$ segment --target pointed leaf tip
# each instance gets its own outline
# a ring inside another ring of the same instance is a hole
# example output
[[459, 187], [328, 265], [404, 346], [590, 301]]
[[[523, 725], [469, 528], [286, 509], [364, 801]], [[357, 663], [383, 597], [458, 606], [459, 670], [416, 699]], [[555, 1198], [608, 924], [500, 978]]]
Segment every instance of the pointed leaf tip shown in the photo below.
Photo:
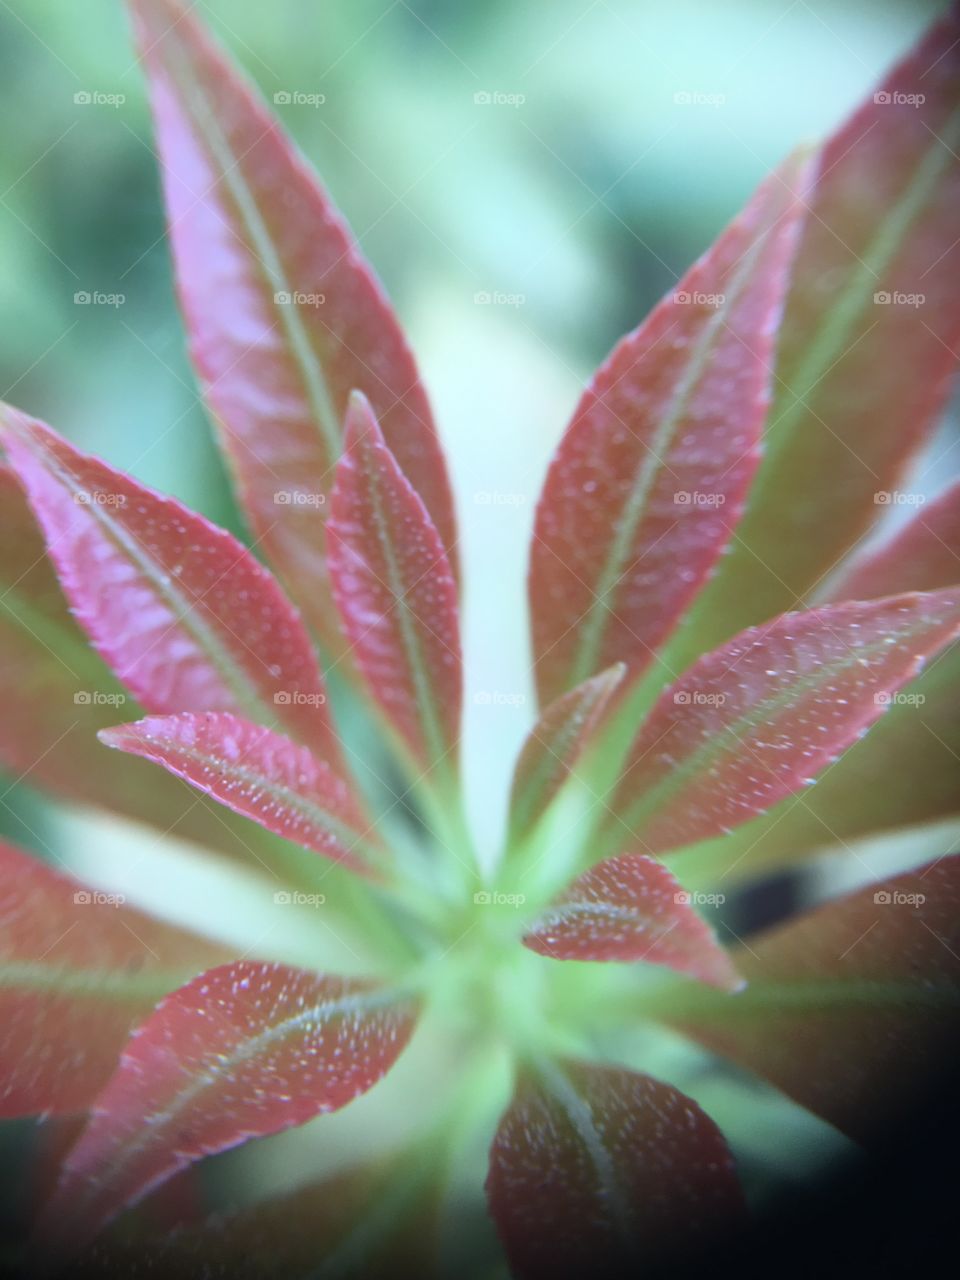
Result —
[[456, 759], [462, 699], [462, 677], [457, 588], [443, 545], [424, 504], [400, 470], [366, 397], [352, 396], [345, 426], [346, 450], [338, 465], [327, 531], [330, 573], [336, 602], [355, 661], [378, 708], [419, 765], [427, 770], [452, 768]]
[[138, 722], [104, 729], [97, 736], [108, 746], [153, 761], [240, 815], [252, 819], [268, 830], [367, 875], [376, 874], [371, 860], [381, 852], [380, 842], [354, 788], [325, 761], [312, 754], [309, 749], [266, 728], [225, 712], [197, 715], [188, 713], [166, 717], [148, 717]]
[[544, 710], [523, 745], [514, 770], [509, 809], [509, 844], [514, 848], [531, 832], [591, 746], [595, 735], [604, 721], [627, 671], [626, 663], [618, 663], [589, 679], [558, 699]]
[[635, 740], [609, 808], [604, 837], [621, 848], [627, 840], [654, 854], [722, 835], [796, 791], [855, 742], [892, 704], [894, 694], [920, 670], [926, 658], [944, 648], [960, 631], [960, 591], [952, 590], [890, 597], [871, 602], [849, 602], [781, 616], [765, 626], [753, 628], [701, 659], [663, 693]]
[[0, 408], [0, 426], [10, 462], [24, 485], [74, 614], [118, 677], [147, 709], [158, 713], [231, 711], [268, 724], [279, 723], [296, 738], [317, 746], [327, 757], [338, 758], [339, 750], [327, 712], [324, 682], [306, 628], [274, 579], [234, 537], [188, 509], [76, 449], [48, 427], [6, 406]]
[[685, 891], [665, 866], [644, 855], [627, 855], [606, 860], [582, 875], [537, 920], [522, 941], [533, 951], [556, 960], [644, 963], [664, 966], [726, 991], [741, 990], [745, 983], [713, 930], [699, 914], [697, 908], [716, 905], [716, 895], [694, 895]]
[[342, 1107], [369, 1089], [390, 1069], [412, 1035], [417, 1009], [412, 1000], [363, 981], [321, 975], [283, 965], [238, 961], [209, 971], [164, 999], [128, 1044], [116, 1072], [96, 1101], [89, 1124], [65, 1162], [61, 1181], [41, 1221], [41, 1234], [61, 1254], [79, 1250], [119, 1213], [190, 1164], [255, 1137], [271, 1135]]
[[810, 158], [796, 157], [763, 184], [748, 206], [642, 325], [619, 344], [587, 388], [551, 464], [537, 509], [530, 565], [529, 590], [537, 680], [541, 701], [549, 702], [614, 661], [626, 661], [635, 676], [649, 664], [715, 566], [737, 522], [759, 457], [761, 434], [769, 403], [774, 344], [802, 215]]
[[158, 149], [162, 162], [170, 239], [192, 358], [242, 503], [259, 543], [314, 628], [334, 654], [341, 643], [326, 570], [324, 526], [334, 467], [342, 447], [341, 428], [350, 390], [358, 386], [369, 395], [401, 469], [424, 501], [453, 562], [456, 540], [453, 504], [443, 455], [415, 360], [383, 290], [331, 200], [262, 99], [198, 22], [199, 8], [171, 0], [131, 0], [137, 37], [150, 86]]

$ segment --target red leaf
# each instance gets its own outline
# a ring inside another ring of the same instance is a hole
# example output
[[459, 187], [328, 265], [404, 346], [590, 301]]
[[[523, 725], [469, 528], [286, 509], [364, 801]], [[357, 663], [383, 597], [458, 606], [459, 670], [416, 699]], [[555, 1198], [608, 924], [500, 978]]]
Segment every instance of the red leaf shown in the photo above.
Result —
[[734, 990], [743, 985], [726, 951], [719, 944], [714, 932], [692, 907], [692, 898], [662, 864], [640, 854], [607, 859], [579, 877], [536, 922], [522, 941], [532, 950], [552, 959], [633, 963], [640, 962], [666, 966], [724, 990]]
[[798, 606], [876, 518], [878, 494], [895, 491], [906, 464], [946, 405], [960, 339], [960, 298], [953, 282], [958, 260], [956, 217], [960, 185], [960, 10], [955, 5], [825, 146], [781, 330], [776, 371], [777, 397], [765, 432], [764, 454], [736, 540], [691, 618], [685, 648], [670, 660], [684, 663], [743, 628]]
[[224, 712], [199, 715], [185, 714], [167, 717], [149, 717], [136, 723], [103, 729], [99, 736], [107, 745], [155, 762], [235, 812], [253, 820], [271, 832], [369, 875], [371, 868], [361, 851], [378, 843], [354, 790], [324, 761], [312, 755], [308, 749], [263, 727]]
[[362, 388], [381, 415], [385, 435], [405, 474], [425, 501], [451, 555], [456, 542], [453, 509], [443, 458], [415, 363], [384, 294], [326, 195], [258, 96], [216, 48], [193, 16], [177, 0], [131, 0], [144, 62], [151, 81], [159, 152], [162, 156], [170, 234], [193, 358], [250, 520], [262, 545], [314, 626], [333, 649], [341, 643], [326, 581], [323, 505], [341, 447], [341, 425], [351, 389]]
[[116, 896], [89, 889], [12, 846], [0, 844], [0, 1116], [71, 1113], [87, 1106], [112, 1073], [131, 1028], [168, 992], [205, 967], [222, 962], [230, 953], [213, 943], [153, 919], [123, 904]]
[[956, 855], [840, 899], [751, 941], [736, 956], [738, 967], [750, 983], [740, 995], [718, 999], [704, 989], [677, 994], [665, 1019], [713, 1050], [773, 1082], [779, 1088], [859, 1141], [882, 1138], [952, 1066], [960, 1037], [960, 861]]
[[[870, 833], [954, 816], [957, 812], [960, 747], [960, 645], [954, 644], [936, 656], [919, 678], [890, 699], [888, 710], [865, 738], [854, 743], [805, 795], [789, 798], [724, 840], [690, 852], [687, 869], [697, 876], [722, 863], [725, 875], [744, 877], [795, 863], [819, 847], [860, 838]], [[953, 584], [960, 571], [960, 489], [955, 485], [878, 549], [857, 559], [832, 589], [831, 597], [867, 599], [894, 591], [939, 589]]]
[[528, 835], [579, 762], [610, 707], [612, 697], [623, 678], [626, 668], [624, 664], [617, 665], [584, 682], [553, 703], [544, 711], [526, 739], [515, 768], [510, 799], [510, 845], [515, 846]]
[[662, 695], [637, 738], [611, 805], [610, 837], [621, 847], [626, 840], [639, 842], [647, 852], [655, 853], [716, 836], [756, 815], [799, 788], [861, 735], [883, 713], [891, 695], [920, 670], [924, 660], [960, 632], [960, 600], [956, 591], [893, 597], [876, 602], [838, 604], [779, 618], [763, 627], [750, 629], [725, 646], [704, 657]]
[[718, 1129], [691, 1099], [657, 1080], [621, 1069], [567, 1063], [547, 1069], [542, 1077], [524, 1076], [492, 1144], [487, 1189], [490, 1208], [514, 1274], [522, 1280], [596, 1274], [634, 1274], [635, 1266], [669, 1256], [672, 1261], [740, 1224], [744, 1207], [731, 1156]]
[[538, 686], [542, 702], [552, 700], [589, 676], [618, 661], [628, 662], [633, 675], [645, 668], [721, 555], [737, 522], [759, 455], [759, 441], [769, 402], [773, 347], [801, 212], [796, 192], [804, 189], [808, 164], [794, 162], [763, 184], [749, 206], [640, 328], [622, 341], [588, 387], [552, 462], [537, 512], [530, 571], [530, 595]]
[[832, 600], [855, 599], [870, 599], [905, 591], [932, 591], [960, 583], [960, 482], [955, 482], [928, 508], [921, 508], [911, 521], [878, 549], [857, 558], [829, 592]]
[[240, 832], [241, 824], [201, 803], [176, 777], [162, 778], [146, 761], [116, 758], [114, 767], [105, 771], [101, 754], [90, 747], [98, 730], [139, 709], [92, 648], [71, 616], [32, 514], [14, 474], [0, 465], [0, 706], [0, 766], [22, 781], [72, 801], [100, 806], [194, 843], [209, 846], [235, 859], [247, 860], [250, 851]]
[[420, 764], [429, 769], [439, 767], [457, 748], [462, 696], [462, 675], [456, 586], [442, 544], [425, 506], [401, 472], [386, 444], [368, 402], [359, 394], [351, 398], [345, 429], [346, 450], [338, 466], [328, 529], [329, 565], [335, 598], [355, 660], [378, 707]]
[[327, 716], [322, 678], [305, 628], [271, 576], [238, 541], [174, 500], [158, 494], [76, 450], [48, 428], [7, 407], [1, 412], [8, 457], [24, 484], [72, 608], [100, 653], [148, 710], [159, 712], [227, 710], [286, 727], [290, 732], [335, 754], [337, 750]]
[[343, 1106], [372, 1087], [392, 1065], [408, 1041], [416, 1017], [413, 1002], [365, 982], [320, 975], [282, 965], [239, 961], [210, 970], [165, 999], [128, 1044], [116, 1073], [99, 1096], [90, 1123], [67, 1160], [60, 1185], [46, 1212], [43, 1230], [72, 1250], [81, 1248], [112, 1218], [194, 1161], [259, 1136], [273, 1134]]

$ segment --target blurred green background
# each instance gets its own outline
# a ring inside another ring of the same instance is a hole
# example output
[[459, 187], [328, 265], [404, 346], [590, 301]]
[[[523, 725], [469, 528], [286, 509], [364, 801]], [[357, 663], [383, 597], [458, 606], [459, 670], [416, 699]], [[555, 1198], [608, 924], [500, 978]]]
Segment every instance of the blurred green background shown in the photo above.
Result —
[[[495, 846], [510, 760], [530, 718], [523, 594], [527, 531], [546, 459], [591, 369], [706, 246], [758, 182], [793, 146], [832, 129], [943, 4], [886, 0], [742, 0], [647, 3], [642, 0], [462, 1], [204, 0], [197, 6], [269, 99], [287, 92], [296, 100], [276, 109], [329, 186], [383, 279], [414, 342], [452, 459], [467, 562], [468, 751], [472, 778], [471, 807], [485, 847]], [[195, 391], [176, 311], [144, 88], [120, 0], [0, 0], [0, 395], [57, 425], [69, 437], [242, 533]], [[123, 294], [121, 306], [76, 305], [75, 293]], [[117, 105], [74, 101], [90, 93], [117, 96]], [[479, 692], [510, 694], [510, 698], [474, 701]], [[319, 105], [297, 104], [296, 94], [323, 98]]]
[[[710, 242], [759, 181], [794, 145], [831, 131], [945, 4], [918, 0], [650, 0], [459, 0], [270, 0], [207, 0], [197, 6], [266, 95], [323, 97], [322, 103], [277, 105], [281, 118], [319, 170], [393, 298], [420, 360], [451, 460], [462, 527], [466, 571], [467, 743], [472, 815], [485, 850], [495, 848], [512, 757], [532, 715], [525, 643], [524, 577], [529, 524], [546, 461], [591, 370]], [[120, 0], [0, 0], [0, 394], [95, 452], [243, 534], [195, 390], [174, 298], [149, 115]], [[208, 923], [214, 889], [183, 898], [175, 852], [130, 858], [131, 832], [77, 819], [56, 841], [79, 869], [158, 909]], [[825, 1139], [809, 1119], [751, 1094], [749, 1136], [770, 1153], [820, 1150]], [[25, 845], [57, 819], [23, 796], [6, 798], [1, 824]], [[705, 1081], [696, 1095], [732, 1126], [744, 1107]], [[230, 899], [231, 926], [239, 937], [258, 911], [237, 886]], [[122, 294], [118, 306], [77, 304], [76, 293]], [[290, 1141], [276, 1141], [276, 1173], [289, 1165]], [[84, 94], [113, 95], [117, 103], [76, 101]], [[12, 811], [28, 814], [32, 829], [23, 830]]]

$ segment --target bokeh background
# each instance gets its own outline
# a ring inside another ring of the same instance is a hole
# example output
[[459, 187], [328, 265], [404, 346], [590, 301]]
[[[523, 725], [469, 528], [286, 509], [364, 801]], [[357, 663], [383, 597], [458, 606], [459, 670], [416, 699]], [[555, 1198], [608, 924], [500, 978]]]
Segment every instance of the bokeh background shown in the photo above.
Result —
[[[484, 850], [495, 850], [512, 758], [532, 715], [525, 635], [524, 580], [528, 531], [546, 461], [591, 370], [707, 246], [768, 170], [798, 144], [831, 131], [944, 5], [933, 0], [408, 0], [202, 0], [198, 8], [267, 97], [291, 95], [275, 109], [329, 186], [396, 304], [418, 356], [452, 463], [466, 564], [467, 744], [473, 818]], [[0, 396], [51, 422], [69, 438], [244, 535], [188, 366], [164, 237], [161, 192], [144, 89], [120, 0], [0, 0]], [[90, 817], [65, 817], [26, 789], [3, 785], [0, 830], [29, 847], [54, 838], [78, 868], [144, 902], [185, 906], [171, 858], [130, 857], [136, 833]], [[750, 1130], [767, 1159], [810, 1161], [826, 1129], [764, 1097], [751, 1099]], [[82, 305], [77, 293], [121, 294], [119, 305]], [[273, 1172], [289, 1172], [291, 1146], [274, 1142]], [[240, 932], [246, 902], [238, 889], [230, 914]], [[911, 488], [936, 489], [941, 478], [933, 471]], [[737, 1120], [717, 1092], [714, 1115]], [[115, 103], [81, 101], [83, 94], [110, 95]]]
[[[707, 245], [767, 171], [795, 146], [830, 131], [941, 7], [932, 0], [670, 0], [526, 0], [270, 0], [203, 0], [200, 10], [268, 97], [292, 95], [277, 111], [325, 180], [390, 292], [413, 340], [453, 463], [468, 568], [467, 635], [470, 692], [510, 695], [484, 703], [468, 696], [473, 813], [486, 849], [496, 844], [510, 759], [530, 717], [523, 588], [528, 525], [547, 458], [590, 371]], [[242, 533], [187, 362], [164, 238], [159, 181], [144, 90], [120, 0], [0, 0], [0, 395], [52, 423], [71, 438]], [[122, 294], [118, 306], [77, 306], [75, 293]], [[117, 104], [75, 102], [78, 92], [117, 96]]]

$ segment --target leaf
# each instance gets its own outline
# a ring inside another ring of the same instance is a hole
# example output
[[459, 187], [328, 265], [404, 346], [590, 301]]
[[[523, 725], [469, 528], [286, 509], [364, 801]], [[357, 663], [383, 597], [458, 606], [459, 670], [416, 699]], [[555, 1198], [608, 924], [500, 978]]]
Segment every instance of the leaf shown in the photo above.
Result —
[[487, 1192], [490, 1209], [514, 1274], [522, 1280], [590, 1274], [634, 1274], [634, 1267], [670, 1256], [671, 1262], [740, 1224], [744, 1204], [731, 1157], [719, 1130], [694, 1102], [665, 1083], [621, 1069], [567, 1062], [521, 1078], [511, 1105], [501, 1121], [491, 1150]]
[[536, 953], [558, 960], [647, 963], [665, 966], [726, 990], [738, 989], [743, 983], [713, 931], [691, 905], [694, 900], [663, 865], [643, 855], [628, 855], [603, 861], [581, 876], [536, 920], [522, 942]]
[[829, 592], [829, 599], [870, 599], [905, 591], [933, 591], [960, 583], [960, 480], [941, 494], [929, 509], [921, 506], [914, 518], [878, 548], [854, 559]]
[[757, 462], [762, 425], [769, 405], [773, 347], [798, 229], [807, 162], [796, 160], [766, 181], [743, 213], [638, 329], [619, 344], [586, 390], [551, 465], [537, 510], [530, 569], [530, 598], [537, 679], [541, 701], [548, 702], [616, 661], [627, 662], [632, 676], [644, 669], [719, 559], [738, 520]]
[[110, 747], [149, 759], [227, 807], [280, 836], [369, 875], [372, 869], [363, 852], [379, 843], [353, 789], [326, 763], [301, 745], [231, 714], [207, 712], [200, 716], [188, 713], [167, 717], [148, 717], [138, 722], [101, 730], [100, 739]]
[[298, 616], [269, 574], [235, 538], [189, 510], [76, 450], [48, 428], [5, 406], [0, 415], [8, 457], [25, 487], [73, 611], [102, 656], [147, 709], [157, 712], [227, 710], [281, 726], [336, 758], [338, 751], [326, 712], [324, 684], [308, 636]]
[[65, 1163], [60, 1185], [47, 1209], [41, 1230], [72, 1250], [84, 1247], [111, 1219], [191, 1163], [255, 1137], [276, 1133], [341, 1107], [372, 1087], [398, 1058], [413, 1029], [415, 1010], [413, 1001], [363, 981], [320, 975], [282, 965], [238, 961], [209, 971], [164, 999], [126, 1047], [118, 1069], [98, 1098], [90, 1123]]
[[98, 730], [139, 709], [89, 644], [71, 616], [30, 509], [12, 472], [0, 465], [0, 699], [5, 713], [0, 719], [0, 766], [20, 781], [70, 801], [95, 805], [151, 825], [164, 832], [243, 860], [250, 855], [238, 821], [212, 811], [175, 777], [163, 778], [149, 765], [133, 758], [117, 758], [112, 769], [105, 771], [101, 754], [91, 747]]
[[544, 711], [526, 739], [515, 767], [510, 798], [509, 843], [514, 846], [520, 843], [532, 830], [590, 745], [597, 730], [602, 723], [626, 671], [625, 664], [618, 664], [599, 675], [591, 678], [554, 702]]
[[765, 626], [747, 630], [730, 643], [703, 657], [662, 695], [636, 739], [609, 809], [608, 834], [617, 845], [635, 841], [652, 854], [716, 836], [746, 821], [804, 785], [860, 736], [883, 712], [893, 694], [921, 669], [923, 662], [960, 632], [960, 593], [949, 592], [896, 596], [875, 602], [837, 604], [779, 618]]
[[664, 1019], [716, 1052], [757, 1073], [858, 1141], [882, 1140], [952, 1066], [960, 1037], [960, 857], [950, 857], [844, 897], [755, 939], [736, 954], [737, 965], [750, 984], [740, 995], [718, 999], [704, 989], [674, 993]]
[[960, 339], [960, 300], [951, 278], [957, 264], [956, 209], [960, 193], [960, 11], [954, 6], [824, 147], [780, 336], [776, 372], [777, 396], [764, 433], [764, 456], [730, 554], [694, 610], [685, 637], [670, 661], [684, 664], [743, 628], [793, 608], [803, 601], [878, 515], [878, 496], [895, 492], [903, 470], [945, 407]]
[[222, 962], [230, 953], [217, 945], [149, 917], [123, 903], [122, 897], [88, 888], [8, 844], [0, 843], [0, 1117], [70, 1113], [87, 1107], [111, 1074], [132, 1027], [167, 993], [204, 968]]
[[[796, 863], [817, 848], [853, 840], [891, 828], [913, 826], [958, 814], [958, 761], [960, 757], [960, 645], [953, 644], [936, 656], [919, 677], [889, 699], [885, 713], [865, 738], [857, 741], [803, 794], [790, 797], [722, 841], [712, 841], [681, 856], [684, 880], [688, 873], [697, 878], [721, 864], [724, 876], [742, 878]], [[896, 591], [942, 589], [954, 584], [960, 568], [960, 488], [953, 486], [880, 547], [855, 559], [831, 589], [832, 599], [866, 599]]]
[[338, 466], [328, 526], [329, 569], [336, 603], [357, 665], [378, 708], [423, 768], [449, 767], [458, 744], [462, 694], [462, 674], [456, 585], [441, 540], [422, 501], [402, 474], [381, 433], [368, 402], [359, 393], [351, 398], [345, 429], [346, 450]]
[[325, 642], [336, 651], [341, 643], [327, 583], [324, 550], [324, 516], [350, 390], [362, 388], [382, 418], [384, 434], [406, 476], [426, 504], [452, 558], [456, 539], [452, 500], [441, 450], [414, 360], [382, 290], [330, 200], [257, 95], [215, 47], [191, 12], [175, 0], [131, 0], [140, 48], [151, 83], [158, 148], [162, 157], [170, 237], [194, 363], [256, 538]]

